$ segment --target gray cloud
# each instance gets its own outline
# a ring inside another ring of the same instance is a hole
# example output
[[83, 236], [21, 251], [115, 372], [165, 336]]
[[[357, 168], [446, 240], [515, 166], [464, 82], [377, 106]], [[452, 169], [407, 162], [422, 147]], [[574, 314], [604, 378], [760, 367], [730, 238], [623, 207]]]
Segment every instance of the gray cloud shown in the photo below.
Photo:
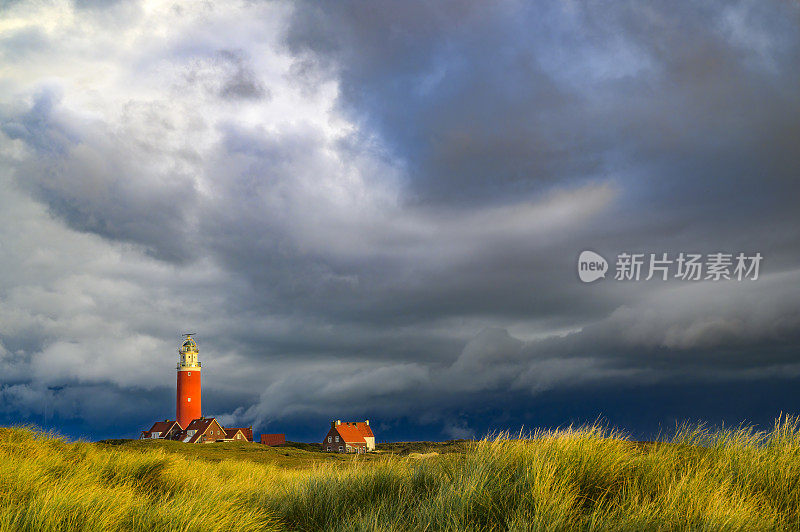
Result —
[[269, 92], [257, 78], [253, 70], [245, 61], [244, 54], [239, 50], [234, 51], [226, 50], [221, 50], [218, 55], [223, 62], [233, 65], [233, 72], [220, 89], [220, 96], [225, 98], [240, 99], [260, 99], [269, 96]]
[[[17, 163], [17, 175], [21, 184], [47, 205], [53, 213], [77, 230], [95, 233], [107, 238], [142, 244], [149, 253], [166, 260], [181, 261], [190, 258], [190, 251], [183, 240], [185, 226], [192, 223], [190, 215], [197, 198], [193, 181], [187, 171], [180, 169], [181, 162], [192, 165], [191, 150], [172, 149], [158, 141], [166, 140], [136, 134], [151, 134], [157, 132], [152, 123], [145, 122], [159, 113], [158, 106], [144, 105], [138, 109], [131, 107], [127, 118], [142, 120], [149, 125], [144, 132], [131, 131], [123, 124], [120, 130], [113, 131], [107, 124], [86, 122], [75, 117], [54, 115], [56, 97], [51, 90], [38, 94], [32, 108], [20, 115], [8, 118], [2, 127], [8, 138], [23, 140], [32, 150], [31, 154]], [[162, 128], [174, 127], [168, 118], [162, 116]]]
[[258, 100], [269, 98], [271, 94], [252, 67], [250, 59], [245, 51], [241, 49], [222, 49], [210, 54], [199, 54], [193, 58], [184, 75], [186, 83], [191, 86], [199, 86], [207, 93], [225, 100], [237, 101]]

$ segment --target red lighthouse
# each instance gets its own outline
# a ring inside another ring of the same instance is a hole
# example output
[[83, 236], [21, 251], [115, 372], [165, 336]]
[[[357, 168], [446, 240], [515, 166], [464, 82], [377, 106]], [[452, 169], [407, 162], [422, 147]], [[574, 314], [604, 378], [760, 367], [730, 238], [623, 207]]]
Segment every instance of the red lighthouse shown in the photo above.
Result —
[[177, 365], [177, 395], [176, 418], [181, 427], [185, 429], [191, 421], [201, 417], [201, 365], [198, 359], [198, 348], [190, 334], [185, 334], [186, 338], [179, 350], [180, 359]]

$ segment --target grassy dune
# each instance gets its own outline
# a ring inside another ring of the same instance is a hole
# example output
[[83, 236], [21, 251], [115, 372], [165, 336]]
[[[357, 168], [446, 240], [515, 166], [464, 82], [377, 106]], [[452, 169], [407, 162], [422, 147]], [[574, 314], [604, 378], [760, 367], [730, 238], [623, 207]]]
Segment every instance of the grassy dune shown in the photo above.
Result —
[[503, 436], [466, 446], [464, 452], [358, 457], [341, 457], [295, 449], [270, 449], [254, 444], [229, 447], [213, 445], [194, 448], [170, 442], [113, 445], [71, 442], [27, 428], [0, 429], [0, 530], [548, 530], [800, 530], [800, 432], [797, 419], [781, 419], [770, 433], [758, 433], [748, 429], [716, 431], [685, 427], [667, 444], [641, 445], [601, 428], [536, 433], [523, 440]]

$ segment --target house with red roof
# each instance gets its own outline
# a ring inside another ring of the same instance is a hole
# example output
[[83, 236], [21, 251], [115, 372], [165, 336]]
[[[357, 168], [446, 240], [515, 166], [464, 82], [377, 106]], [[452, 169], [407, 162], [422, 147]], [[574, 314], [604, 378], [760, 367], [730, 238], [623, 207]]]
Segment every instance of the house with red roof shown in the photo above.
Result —
[[331, 421], [331, 427], [323, 441], [323, 451], [329, 452], [350, 453], [361, 453], [375, 450], [375, 437], [369, 425], [369, 419], [362, 422], [342, 422], [341, 420]]
[[225, 430], [215, 418], [199, 418], [191, 421], [187, 427], [177, 435], [174, 439], [186, 443], [210, 443], [225, 439], [226, 435]]
[[140, 432], [140, 439], [166, 439], [175, 440], [187, 443], [209, 443], [219, 441], [236, 441], [245, 442], [252, 441], [252, 427], [230, 428], [225, 428], [214, 418], [201, 417], [190, 421], [189, 425], [184, 429], [177, 421], [167, 420], [154, 423], [150, 430]]
[[153, 424], [149, 431], [141, 431], [140, 439], [173, 439], [182, 429], [182, 428], [177, 421], [167, 419]]
[[247, 439], [243, 432], [241, 428], [224, 428], [225, 437], [223, 441], [243, 442], [247, 442]]
[[239, 430], [241, 431], [245, 441], [253, 442], [254, 441], [253, 436], [252, 426], [248, 427], [243, 427], [235, 429], [225, 429], [226, 431], [229, 430]]

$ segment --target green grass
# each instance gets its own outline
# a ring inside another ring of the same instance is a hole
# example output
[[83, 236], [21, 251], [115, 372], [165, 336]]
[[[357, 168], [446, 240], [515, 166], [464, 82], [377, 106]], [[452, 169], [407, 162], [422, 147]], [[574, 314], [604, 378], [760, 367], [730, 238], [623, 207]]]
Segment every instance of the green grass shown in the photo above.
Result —
[[[307, 450], [289, 446], [272, 447], [254, 443], [237, 443], [233, 442], [190, 445], [175, 441], [153, 440], [110, 440], [96, 443], [100, 447], [110, 450], [148, 453], [157, 450], [168, 455], [176, 455], [188, 459], [199, 459], [205, 462], [217, 462], [235, 460], [240, 460], [284, 467], [282, 468], [305, 469], [319, 464], [343, 465], [350, 464], [353, 460], [354, 456], [335, 453], [324, 453], [319, 450]], [[362, 463], [380, 460], [380, 453], [360, 456]]]
[[174, 442], [140, 442], [74, 443], [24, 427], [0, 429], [0, 530], [398, 530], [800, 530], [800, 430], [796, 418], [782, 418], [769, 433], [746, 428], [713, 431], [698, 427], [682, 427], [670, 442], [642, 445], [601, 427], [535, 433], [523, 439], [503, 436], [476, 442], [384, 446], [383, 452], [366, 456], [343, 456], [286, 446], [274, 448], [253, 444], [186, 445]]

